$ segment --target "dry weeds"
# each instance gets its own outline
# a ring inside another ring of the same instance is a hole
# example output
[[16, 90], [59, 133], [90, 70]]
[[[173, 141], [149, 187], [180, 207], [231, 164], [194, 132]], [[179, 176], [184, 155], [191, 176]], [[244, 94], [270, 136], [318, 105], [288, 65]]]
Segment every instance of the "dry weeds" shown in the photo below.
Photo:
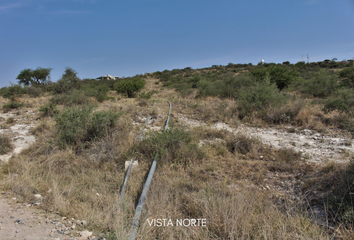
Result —
[[[198, 147], [207, 154], [197, 161], [190, 161], [185, 165], [171, 162], [159, 166], [153, 179], [138, 233], [139, 239], [327, 239], [332, 236], [309, 218], [298, 203], [285, 199], [280, 206], [276, 201], [275, 191], [260, 191], [266, 174], [284, 172], [288, 175], [293, 175], [299, 172], [311, 174], [316, 171], [300, 160], [300, 155], [287, 149], [275, 150], [261, 144], [259, 140], [240, 135], [234, 136], [224, 131], [212, 130], [206, 127], [192, 129], [192, 134], [200, 141], [208, 140], [212, 142]], [[193, 119], [209, 123], [221, 121], [237, 125], [239, 121], [235, 114], [235, 101], [223, 101], [214, 98], [200, 99], [181, 98], [173, 89], [160, 89], [161, 84], [154, 84], [158, 79], [148, 78], [146, 86], [148, 91], [158, 91], [152, 99], [157, 99], [155, 109], [151, 108], [153, 100], [149, 100], [144, 104], [134, 99], [122, 99], [113, 92], [109, 93], [116, 100], [109, 100], [99, 104], [96, 110], [112, 110], [125, 112], [125, 117], [120, 119], [116, 128], [103, 137], [92, 142], [86, 150], [78, 153], [69, 148], [61, 149], [55, 144], [55, 123], [52, 117], [43, 118], [33, 132], [37, 137], [36, 144], [1, 166], [3, 179], [1, 184], [4, 189], [11, 189], [18, 197], [20, 201], [33, 202], [33, 194], [40, 193], [43, 197], [42, 208], [48, 211], [58, 212], [63, 216], [87, 220], [91, 229], [97, 232], [109, 232], [118, 239], [124, 239], [129, 232], [132, 219], [142, 186], [151, 163], [148, 159], [139, 162], [139, 170], [133, 170], [120, 212], [116, 212], [119, 192], [124, 178], [124, 162], [128, 160], [138, 131], [142, 125], [147, 114], [153, 115], [153, 127], [159, 127], [163, 125], [168, 108], [165, 99], [172, 100], [173, 107], [172, 116], [182, 113]], [[151, 227], [146, 219], [193, 219], [206, 218], [207, 227]], [[323, 113], [310, 107], [301, 107], [296, 118], [298, 124], [308, 127], [316, 127]], [[25, 97], [23, 100], [29, 107], [37, 109], [49, 100], [50, 95], [33, 99]], [[334, 166], [328, 165], [321, 170], [325, 173], [334, 171]], [[252, 120], [256, 124], [265, 124], [262, 119]], [[172, 117], [171, 121], [178, 125], [178, 119]], [[181, 147], [181, 155], [186, 149]]]

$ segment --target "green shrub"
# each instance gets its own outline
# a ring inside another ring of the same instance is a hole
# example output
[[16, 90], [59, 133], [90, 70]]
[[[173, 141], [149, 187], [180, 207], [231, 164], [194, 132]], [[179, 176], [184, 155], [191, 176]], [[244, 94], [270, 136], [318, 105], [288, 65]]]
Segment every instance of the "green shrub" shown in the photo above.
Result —
[[61, 79], [64, 79], [68, 81], [73, 83], [78, 81], [80, 80], [77, 76], [77, 72], [73, 69], [69, 67], [66, 67]]
[[90, 103], [90, 99], [87, 95], [86, 96], [84, 91], [80, 90], [73, 89], [73, 90], [67, 92], [62, 94], [56, 95], [53, 96], [50, 101], [55, 104], [58, 104], [68, 106], [81, 105], [85, 105]]
[[119, 114], [112, 111], [97, 111], [99, 112], [94, 112], [91, 119], [91, 126], [88, 130], [88, 137], [89, 139], [93, 139], [95, 137], [102, 137], [106, 130], [108, 130], [116, 126], [116, 120], [118, 119], [119, 115]]
[[42, 116], [50, 116], [52, 117], [59, 112], [58, 111], [56, 108], [56, 104], [55, 104], [52, 102], [49, 103], [43, 106], [41, 106], [39, 110], [42, 114]]
[[292, 82], [293, 82], [295, 78], [299, 74], [295, 71], [293, 70], [288, 70], [288, 68], [284, 66], [270, 65], [268, 68], [261, 66], [254, 70], [250, 72], [250, 74], [258, 79], [258, 81], [263, 81], [267, 76], [268, 74], [270, 81], [270, 83], [275, 83], [277, 87], [281, 90], [286, 87]]
[[78, 80], [73, 81], [73, 82], [67, 79], [61, 79], [54, 83], [52, 84], [51, 89], [55, 94], [61, 94], [66, 93], [74, 89], [80, 89], [81, 87], [80, 81]]
[[347, 113], [343, 113], [339, 115], [332, 118], [330, 121], [333, 125], [341, 129], [344, 129], [351, 133], [352, 137], [354, 137], [354, 119], [352, 113], [346, 114]]
[[158, 158], [158, 162], [162, 164], [165, 163], [175, 163], [187, 165], [190, 162], [199, 160], [203, 158], [204, 154], [198, 147], [196, 139], [192, 137], [191, 133], [182, 128], [178, 128], [171, 127], [167, 131], [160, 133], [154, 131], [150, 133], [137, 145], [133, 149], [134, 152], [138, 152], [142, 156], [144, 160], [151, 161], [157, 154]]
[[135, 94], [145, 86], [145, 81], [140, 78], [136, 78], [132, 80], [121, 80], [114, 84], [114, 88], [118, 93], [125, 94], [130, 98], [134, 97]]
[[111, 111], [106, 111], [96, 112], [92, 113], [93, 107], [91, 106], [83, 106], [81, 107], [76, 107], [64, 110], [60, 113], [55, 116], [56, 125], [59, 143], [63, 147], [67, 145], [72, 145], [78, 147], [86, 147], [88, 142], [98, 137], [101, 137], [104, 133], [114, 127], [119, 114], [115, 113]]
[[189, 78], [189, 82], [192, 84], [192, 88], [197, 88], [199, 82], [203, 80], [203, 78], [198, 74], [194, 74], [194, 75], [190, 80]]
[[110, 97], [109, 98], [107, 94], [109, 90], [109, 87], [104, 85], [98, 86], [91, 85], [87, 85], [82, 88], [84, 92], [85, 95], [90, 97], [94, 97], [96, 98], [98, 102], [102, 102], [109, 99], [113, 99]]
[[354, 88], [354, 67], [345, 67], [339, 74], [339, 75], [342, 79], [341, 84], [341, 86], [345, 87]]
[[265, 117], [268, 111], [271, 107], [275, 107], [280, 106], [286, 102], [286, 98], [280, 94], [278, 89], [275, 84], [270, 84], [266, 82], [259, 82], [252, 86], [248, 87], [243, 87], [239, 90], [238, 95], [238, 103], [237, 107], [239, 118], [241, 119], [254, 113], [260, 116]]
[[2, 96], [5, 98], [7, 98], [13, 100], [16, 98], [14, 97], [20, 97], [24, 93], [24, 89], [19, 85], [17, 85], [11, 84], [11, 86], [6, 88], [1, 92], [3, 92]]
[[21, 107], [25, 104], [14, 101], [11, 101], [10, 103], [4, 105], [3, 108], [4, 111], [8, 111], [12, 109], [16, 109]]
[[218, 96], [219, 94], [219, 92], [217, 88], [215, 88], [213, 83], [205, 80], [201, 80], [198, 84], [198, 91], [197, 96], [200, 97], [214, 96]]
[[178, 91], [181, 93], [182, 97], [186, 97], [191, 95], [194, 91], [193, 89], [182, 89]]
[[334, 92], [338, 85], [337, 82], [338, 81], [335, 76], [330, 76], [326, 71], [322, 70], [321, 70], [314, 74], [314, 76], [307, 80], [303, 81], [299, 87], [303, 93], [311, 94], [311, 96], [324, 98], [329, 96]]
[[27, 87], [24, 89], [25, 93], [32, 97], [39, 97], [43, 91], [42, 90], [41, 88], [32, 86], [28, 86], [30, 87]]
[[306, 105], [305, 101], [301, 100], [300, 100], [287, 105], [271, 107], [264, 116], [263, 119], [269, 123], [276, 124], [284, 123], [288, 123], [295, 120], [299, 113], [302, 108]]
[[324, 110], [325, 112], [329, 112], [335, 110], [337, 110], [341, 112], [352, 113], [353, 113], [354, 109], [354, 90], [352, 89], [340, 89], [332, 96], [328, 98], [325, 102]]
[[140, 99], [145, 99], [147, 100], [151, 98], [154, 93], [156, 93], [156, 91], [150, 91], [148, 92], [144, 92], [139, 94], [138, 97]]

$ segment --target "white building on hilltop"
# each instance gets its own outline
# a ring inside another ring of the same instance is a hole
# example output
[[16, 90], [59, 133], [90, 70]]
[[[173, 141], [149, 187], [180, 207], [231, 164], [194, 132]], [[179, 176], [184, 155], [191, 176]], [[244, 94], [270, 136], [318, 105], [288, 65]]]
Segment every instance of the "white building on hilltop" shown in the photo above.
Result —
[[115, 80], [120, 77], [117, 76], [113, 76], [108, 74], [106, 75], [104, 75], [100, 77], [96, 78], [96, 79], [101, 80]]

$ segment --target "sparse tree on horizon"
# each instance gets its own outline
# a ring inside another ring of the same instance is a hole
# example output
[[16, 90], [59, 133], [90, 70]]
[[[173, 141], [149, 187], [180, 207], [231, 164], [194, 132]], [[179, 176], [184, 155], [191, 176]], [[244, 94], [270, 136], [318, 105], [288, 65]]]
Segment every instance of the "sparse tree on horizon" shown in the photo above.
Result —
[[53, 68], [44, 68], [38, 67], [34, 70], [27, 68], [28, 69], [23, 69], [17, 77], [18, 81], [19, 84], [23, 84], [26, 86], [28, 86], [34, 84], [48, 84], [50, 81], [50, 73], [52, 69]]

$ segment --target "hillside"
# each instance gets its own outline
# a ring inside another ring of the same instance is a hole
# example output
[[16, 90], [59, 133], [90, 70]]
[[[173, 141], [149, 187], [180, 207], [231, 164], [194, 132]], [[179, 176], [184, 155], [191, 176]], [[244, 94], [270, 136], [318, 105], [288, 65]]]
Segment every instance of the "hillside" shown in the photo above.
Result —
[[[80, 238], [80, 231], [89, 230], [99, 239], [124, 239], [128, 236], [142, 188], [153, 160], [157, 156], [157, 168], [151, 184], [137, 234], [137, 239], [353, 239], [354, 214], [351, 196], [354, 186], [353, 144], [354, 68], [351, 61], [326, 60], [318, 63], [276, 64], [231, 64], [201, 69], [176, 69], [113, 80], [79, 79], [73, 69], [67, 68], [61, 79], [56, 82], [28, 82], [28, 86], [16, 85], [0, 89], [2, 111], [0, 120], [1, 130], [1, 174], [2, 202], [7, 196], [13, 207], [23, 205], [24, 212], [41, 209], [40, 218], [46, 215], [54, 231], [42, 233], [49, 238], [70, 239]], [[119, 196], [126, 172], [125, 164], [133, 155], [139, 165], [133, 168], [122, 204], [117, 212]], [[187, 226], [176, 226], [177, 220], [205, 219], [205, 225]], [[169, 128], [163, 132], [169, 108], [168, 100], [172, 105]], [[17, 233], [6, 231], [8, 239], [16, 239]], [[146, 126], [140, 139], [138, 138], [147, 117]], [[157, 224], [158, 219], [167, 219], [166, 223]], [[5, 231], [0, 231], [0, 236], [5, 239]], [[167, 224], [170, 218], [174, 226]]]

